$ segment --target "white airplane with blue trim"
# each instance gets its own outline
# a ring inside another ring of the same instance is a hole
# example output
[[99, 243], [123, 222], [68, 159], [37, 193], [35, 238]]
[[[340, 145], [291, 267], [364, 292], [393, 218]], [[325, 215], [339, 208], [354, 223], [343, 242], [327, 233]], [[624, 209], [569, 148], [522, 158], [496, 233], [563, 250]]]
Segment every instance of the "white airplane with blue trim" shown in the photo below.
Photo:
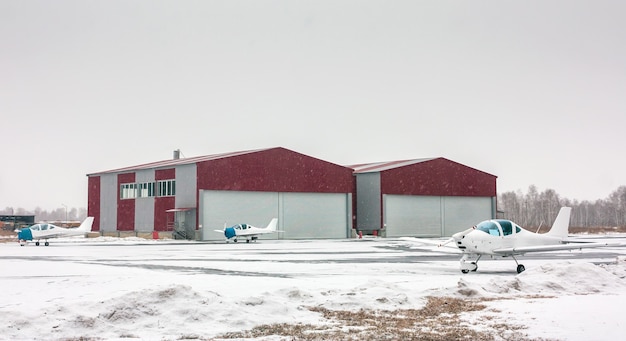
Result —
[[65, 228], [46, 223], [39, 223], [26, 228], [22, 228], [21, 230], [16, 230], [18, 240], [21, 246], [23, 246], [27, 243], [35, 240], [35, 245], [39, 247], [41, 239], [44, 240], [44, 245], [47, 246], [49, 245], [48, 239], [64, 237], [67, 237], [84, 235], [92, 230], [92, 226], [94, 221], [94, 217], [87, 217], [78, 228]]
[[245, 238], [248, 244], [251, 240], [256, 241], [259, 235], [274, 233], [279, 232], [284, 232], [276, 229], [278, 220], [277, 218], [273, 218], [267, 227], [263, 228], [256, 227], [248, 224], [238, 224], [230, 227], [226, 227], [222, 230], [213, 230], [217, 232], [223, 233], [228, 243], [231, 239], [232, 241], [237, 242], [239, 238]]
[[533, 252], [541, 252], [617, 246], [623, 246], [619, 243], [588, 242], [578, 239], [568, 238], [571, 207], [562, 207], [559, 212], [550, 230], [546, 233], [541, 234], [532, 232], [522, 228], [511, 220], [497, 219], [484, 221], [469, 229], [455, 234], [448, 240], [438, 246], [443, 246], [453, 241], [456, 248], [461, 251], [463, 255], [460, 261], [461, 272], [466, 273], [477, 270], [479, 260], [486, 255], [493, 258], [500, 257], [511, 257], [517, 263], [517, 273], [525, 272], [525, 267], [516, 260], [515, 256]]

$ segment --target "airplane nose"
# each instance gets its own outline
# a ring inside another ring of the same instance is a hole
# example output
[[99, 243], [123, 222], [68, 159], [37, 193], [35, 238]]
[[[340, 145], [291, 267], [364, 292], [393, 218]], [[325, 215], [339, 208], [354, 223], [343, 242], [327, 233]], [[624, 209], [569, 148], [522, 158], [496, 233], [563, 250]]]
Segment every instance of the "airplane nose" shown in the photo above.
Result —
[[465, 236], [466, 235], [473, 231], [476, 227], [474, 226], [466, 230], [459, 232], [456, 233], [452, 235], [452, 238], [458, 241], [459, 240], [464, 238]]
[[226, 238], [229, 239], [236, 236], [236, 232], [234, 228], [233, 227], [229, 227], [224, 229], [224, 233]]
[[463, 238], [465, 234], [462, 232], [458, 232], [452, 235], [452, 237], [453, 239], [458, 240]]

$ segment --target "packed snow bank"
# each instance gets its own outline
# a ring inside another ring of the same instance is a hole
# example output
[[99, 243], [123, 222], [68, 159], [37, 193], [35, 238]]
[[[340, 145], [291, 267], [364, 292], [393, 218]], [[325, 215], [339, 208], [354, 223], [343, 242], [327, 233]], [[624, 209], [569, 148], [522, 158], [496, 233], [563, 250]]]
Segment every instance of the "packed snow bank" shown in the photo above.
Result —
[[625, 274], [626, 268], [625, 262], [620, 262], [616, 264], [599, 266], [589, 263], [558, 262], [560, 263], [547, 263], [537, 267], [529, 269], [511, 279], [492, 279], [487, 284], [475, 283], [468, 277], [462, 277], [457, 284], [456, 294], [468, 297], [494, 297], [498, 295], [542, 295], [546, 296], [569, 295], [581, 295], [608, 292], [624, 292], [626, 288]]
[[172, 285], [160, 288], [131, 292], [111, 299], [76, 305], [60, 305], [56, 308], [40, 310], [35, 314], [15, 314], [10, 318], [11, 322], [5, 329], [0, 339], [37, 339], [45, 336], [48, 339], [61, 339], [65, 337], [95, 337], [107, 339], [126, 338], [160, 339], [164, 337], [183, 338], [196, 338], [236, 330], [245, 330], [262, 323], [294, 322], [304, 320], [318, 319], [318, 315], [288, 301], [298, 301], [300, 293], [293, 291], [286, 294], [249, 296], [241, 300], [235, 301], [215, 292], [199, 292], [186, 285]]
[[464, 321], [478, 329], [484, 328], [486, 321], [498, 320], [511, 325], [511, 328], [524, 327], [523, 332], [531, 338], [577, 341], [590, 340], [615, 340], [622, 339], [625, 325], [620, 318], [612, 318], [623, 314], [623, 308], [626, 304], [626, 262], [622, 258], [614, 264], [595, 265], [591, 263], [549, 263], [528, 270], [510, 279], [492, 279], [486, 284], [476, 283], [467, 278], [461, 278], [455, 289], [449, 289], [452, 295], [478, 299], [487, 305], [489, 309], [472, 315], [464, 314]]

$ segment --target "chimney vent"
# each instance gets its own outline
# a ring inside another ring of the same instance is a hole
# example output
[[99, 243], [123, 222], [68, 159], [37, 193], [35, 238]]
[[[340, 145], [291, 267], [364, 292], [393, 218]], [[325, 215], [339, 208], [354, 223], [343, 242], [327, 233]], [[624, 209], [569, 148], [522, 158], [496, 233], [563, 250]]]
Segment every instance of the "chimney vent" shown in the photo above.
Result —
[[180, 159], [180, 149], [178, 149], [173, 151], [173, 159], [176, 160]]

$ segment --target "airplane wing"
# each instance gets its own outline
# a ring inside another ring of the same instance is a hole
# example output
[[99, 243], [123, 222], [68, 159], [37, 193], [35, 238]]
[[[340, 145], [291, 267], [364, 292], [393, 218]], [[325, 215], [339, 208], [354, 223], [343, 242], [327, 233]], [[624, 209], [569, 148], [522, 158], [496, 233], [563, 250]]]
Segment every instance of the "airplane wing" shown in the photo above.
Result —
[[404, 243], [410, 244], [414, 246], [435, 252], [448, 253], [452, 253], [457, 254], [461, 251], [453, 244], [447, 243], [448, 240], [435, 238], [433, 239], [413, 237], [401, 237], [397, 239]]
[[497, 249], [493, 250], [494, 253], [502, 255], [519, 254], [534, 252], [561, 251], [559, 250], [574, 250], [586, 248], [610, 247], [623, 246], [623, 243], [610, 243], [607, 242], [603, 243], [592, 243], [570, 244], [548, 245], [533, 246], [529, 246], [506, 248]]
[[459, 250], [458, 249], [455, 245], [452, 245], [448, 244], [450, 238], [446, 239], [439, 239], [435, 238], [429, 239], [430, 238], [409, 237], [400, 237], [399, 239], [413, 244], [424, 245], [428, 245], [440, 247], [446, 247]]

